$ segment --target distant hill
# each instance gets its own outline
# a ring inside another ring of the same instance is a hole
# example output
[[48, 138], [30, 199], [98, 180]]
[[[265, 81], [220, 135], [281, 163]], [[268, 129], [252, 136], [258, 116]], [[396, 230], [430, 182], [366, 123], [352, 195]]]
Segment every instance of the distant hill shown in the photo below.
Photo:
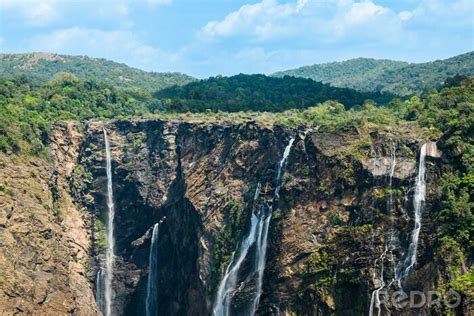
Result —
[[119, 87], [128, 88], [136, 87], [152, 91], [157, 90], [175, 85], [184, 85], [197, 79], [181, 73], [162, 73], [148, 72], [127, 66], [127, 65], [100, 58], [92, 58], [85, 56], [73, 56], [44, 53], [26, 53], [24, 54], [0, 54], [0, 75], [19, 75], [24, 74], [30, 77], [38, 79], [50, 79], [56, 74], [60, 72], [68, 72], [73, 74], [83, 80], [89, 80], [94, 78], [98, 81]]
[[156, 92], [154, 96], [162, 101], [164, 106], [172, 111], [182, 112], [189, 111], [193, 112], [210, 110], [215, 111], [219, 110], [232, 112], [249, 110], [256, 111], [282, 111], [293, 108], [300, 109], [309, 107], [328, 100], [340, 101], [347, 108], [363, 104], [366, 99], [371, 99], [380, 103], [384, 103], [391, 99], [392, 95], [382, 95], [378, 93], [359, 92], [352, 89], [335, 87], [308, 79], [286, 76], [282, 78], [270, 77], [263, 75], [248, 75], [241, 74], [231, 77], [218, 76], [190, 83], [183, 86], [175, 86]]
[[362, 58], [353, 59], [346, 61], [312, 65], [290, 70], [275, 73], [271, 76], [281, 77], [286, 75], [298, 77], [308, 78], [330, 84], [337, 87], [343, 87], [355, 89], [359, 91], [378, 91], [396, 94], [401, 96], [420, 95], [425, 89], [441, 87], [445, 79], [457, 75], [463, 75], [470, 76], [474, 75], [474, 52], [470, 52], [447, 59], [424, 63], [409, 63], [397, 61]]

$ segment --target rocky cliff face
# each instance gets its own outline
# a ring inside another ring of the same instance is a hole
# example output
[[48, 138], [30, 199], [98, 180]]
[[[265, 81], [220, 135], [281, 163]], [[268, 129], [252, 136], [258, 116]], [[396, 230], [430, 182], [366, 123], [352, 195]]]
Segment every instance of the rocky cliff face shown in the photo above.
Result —
[[90, 255], [89, 251], [91, 236], [87, 225], [89, 214], [70, 196], [69, 180], [76, 162], [82, 136], [79, 132], [80, 126], [73, 124], [58, 126], [53, 133], [54, 142], [51, 146], [53, 160], [48, 162], [32, 158], [0, 156], [1, 171], [0, 178], [0, 315], [93, 315], [98, 313], [94, 300], [92, 285], [86, 276]]
[[[91, 315], [100, 313], [93, 302], [96, 274], [105, 256], [106, 182], [103, 128], [107, 130], [111, 146], [115, 206], [116, 264], [113, 285], [114, 298], [112, 309], [115, 315], [144, 315], [148, 273], [148, 259], [152, 226], [163, 219], [158, 236], [158, 308], [161, 315], [210, 315], [220, 279], [234, 251], [249, 228], [250, 217], [254, 208], [254, 193], [258, 183], [269, 197], [273, 192], [277, 165], [290, 136], [295, 138], [270, 228], [262, 295], [257, 313], [264, 315], [317, 315], [321, 314], [354, 315], [367, 314], [370, 308], [371, 292], [382, 284], [379, 271], [383, 265], [387, 270], [385, 278], [394, 276], [395, 269], [389, 269], [405, 259], [413, 227], [412, 197], [420, 145], [428, 141], [423, 132], [412, 126], [402, 126], [396, 130], [351, 130], [335, 133], [306, 128], [264, 127], [250, 121], [242, 124], [144, 120], [119, 120], [57, 126], [50, 139], [54, 164], [2, 161], [13, 175], [5, 181], [19, 184], [12, 194], [2, 190], [1, 239], [9, 253], [0, 264], [10, 277], [16, 274], [27, 281], [17, 285], [18, 277], [1, 282], [0, 306], [7, 306], [6, 313], [36, 311]], [[432, 218], [439, 196], [437, 182], [443, 169], [442, 153], [431, 143], [427, 157], [427, 198], [424, 210], [416, 268], [404, 281], [404, 288], [426, 291], [434, 288], [438, 275], [432, 247], [434, 230]], [[235, 292], [232, 310], [238, 314], [248, 294], [242, 289]], [[18, 191], [27, 185], [24, 178], [38, 186], [41, 204], [34, 195]], [[389, 231], [393, 231], [394, 249], [383, 264], [379, 261], [388, 243]], [[253, 259], [249, 257], [244, 264], [240, 282]], [[32, 196], [21, 205], [13, 197]], [[414, 313], [430, 313], [424, 307]], [[42, 170], [33, 178], [31, 170]], [[35, 206], [34, 212], [29, 210], [30, 204]]]

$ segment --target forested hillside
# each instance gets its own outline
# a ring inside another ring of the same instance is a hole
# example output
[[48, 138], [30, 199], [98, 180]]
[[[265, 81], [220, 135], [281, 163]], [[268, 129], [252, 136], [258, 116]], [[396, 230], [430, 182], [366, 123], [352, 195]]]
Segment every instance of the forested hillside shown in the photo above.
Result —
[[[232, 77], [219, 77], [197, 82], [181, 87], [174, 87], [157, 92], [154, 96], [147, 92], [122, 89], [93, 81], [83, 81], [73, 75], [65, 73], [56, 76], [53, 80], [47, 81], [30, 79], [25, 76], [0, 79], [0, 150], [10, 152], [27, 152], [34, 155], [41, 154], [51, 124], [60, 120], [81, 120], [97, 118], [141, 117], [164, 113], [205, 112], [204, 115], [211, 117], [225, 116], [222, 112], [250, 111], [255, 113], [260, 111], [281, 112], [272, 114], [270, 119], [286, 125], [313, 124], [332, 129], [352, 126], [357, 127], [366, 122], [377, 124], [390, 124], [402, 120], [417, 120], [424, 126], [440, 127], [444, 130], [453, 129], [463, 133], [463, 138], [472, 133], [472, 118], [474, 86], [472, 78], [455, 77], [447, 79], [445, 88], [438, 93], [432, 93], [423, 100], [412, 98], [406, 101], [394, 99], [388, 103], [390, 95], [362, 94], [350, 89], [336, 88], [310, 80], [289, 77], [281, 78], [271, 78], [261, 75], [240, 75]], [[459, 151], [471, 152], [472, 148], [460, 142]], [[374, 101], [386, 102], [386, 106], [377, 105]], [[457, 142], [455, 137], [451, 143]]]
[[249, 110], [258, 111], [282, 111], [293, 108], [300, 109], [309, 107], [317, 103], [332, 100], [340, 102], [347, 108], [362, 104], [367, 98], [382, 103], [391, 100], [392, 95], [382, 95], [378, 93], [362, 93], [348, 88], [336, 88], [329, 85], [311, 80], [286, 76], [282, 78], [269, 77], [264, 75], [248, 75], [240, 74], [232, 77], [212, 77], [208, 79], [195, 82], [182, 86], [175, 86], [156, 92], [155, 97], [162, 100], [165, 107], [170, 110], [182, 112], [191, 111], [195, 112], [210, 110], [228, 111], [232, 112]]
[[281, 77], [287, 75], [298, 77], [308, 78], [330, 84], [337, 87], [341, 87], [352, 88], [361, 91], [378, 91], [396, 94], [401, 96], [420, 95], [426, 90], [433, 88], [440, 88], [447, 77], [451, 77], [457, 75], [474, 75], [474, 52], [465, 53], [448, 59], [416, 64], [387, 60], [380, 60], [364, 58], [359, 58], [341, 62], [335, 62], [323, 64], [318, 64], [285, 71], [277, 72], [272, 76]]
[[35, 155], [41, 154], [44, 148], [44, 143], [52, 123], [61, 120], [80, 120], [96, 118], [115, 118], [135, 115], [142, 116], [150, 112], [153, 108], [151, 97], [143, 93], [120, 89], [101, 83], [89, 81], [82, 81], [73, 75], [65, 73], [57, 76], [48, 82], [31, 80], [24, 76], [0, 80], [0, 150], [16, 152], [28, 152]]
[[119, 87], [128, 88], [140, 88], [152, 91], [168, 87], [174, 85], [182, 85], [196, 80], [195, 78], [181, 73], [162, 73], [148, 72], [127, 66], [127, 65], [100, 58], [93, 58], [85, 56], [73, 56], [45, 53], [28, 53], [24, 54], [0, 54], [0, 75], [19, 75], [24, 74], [30, 77], [40, 79], [52, 79], [58, 72], [67, 72], [73, 74], [83, 80], [89, 80], [94, 79], [100, 82]]

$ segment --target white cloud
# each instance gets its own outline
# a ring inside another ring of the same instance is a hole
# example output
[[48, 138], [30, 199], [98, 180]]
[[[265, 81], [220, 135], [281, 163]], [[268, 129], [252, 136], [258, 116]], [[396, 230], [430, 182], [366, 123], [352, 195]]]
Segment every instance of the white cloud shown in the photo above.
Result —
[[[472, 0], [459, 0], [455, 1], [441, 0], [423, 0], [411, 10], [397, 12], [372, 0], [323, 0], [299, 0], [289, 3], [280, 3], [275, 0], [262, 0], [256, 4], [244, 5], [237, 10], [226, 15], [222, 20], [210, 21], [198, 33], [200, 39], [223, 39], [237, 37], [249, 39], [258, 42], [285, 38], [302, 39], [310, 42], [314, 41], [333, 42], [343, 38], [351, 38], [355, 40], [361, 40], [369, 38], [382, 42], [393, 42], [408, 37], [413, 37], [412, 31], [408, 29], [406, 23], [450, 23], [445, 21], [447, 16], [452, 23], [469, 23], [472, 27], [473, 5]], [[456, 21], [458, 16], [462, 22]]]
[[59, 11], [57, 7], [59, 1], [55, 0], [25, 0], [21, 1], [15, 0], [0, 0], [0, 6], [3, 11], [9, 13], [15, 14], [19, 13], [22, 17], [26, 23], [35, 26], [40, 26], [47, 25], [61, 16]]
[[389, 33], [392, 34], [400, 29], [401, 18], [389, 8], [376, 4], [372, 1], [332, 0], [321, 1], [309, 0], [300, 0], [290, 3], [281, 4], [275, 0], [264, 0], [255, 4], [242, 6], [236, 11], [230, 13], [221, 20], [208, 22], [199, 33], [200, 39], [208, 39], [227, 38], [236, 36], [249, 37], [257, 41], [263, 41], [291, 37], [332, 41], [337, 37], [358, 32], [364, 35], [372, 35], [376, 37], [390, 29]]
[[62, 29], [46, 34], [39, 35], [32, 38], [29, 43], [30, 50], [37, 51], [45, 51], [65, 54], [78, 55], [84, 55], [105, 58], [121, 62], [125, 62], [129, 65], [148, 70], [172, 70], [180, 58], [180, 53], [171, 53], [151, 46], [143, 43], [135, 34], [129, 31], [118, 30], [114, 31], [104, 31], [96, 29], [74, 27], [72, 28]]
[[473, 27], [474, 23], [474, 2], [471, 0], [459, 0], [455, 1], [439, 0], [424, 0], [415, 8], [409, 12], [413, 21], [414, 20], [418, 23], [430, 24], [439, 26], [448, 24], [455, 25], [463, 25]]
[[322, 24], [327, 26], [326, 32], [325, 36], [335, 36], [340, 37], [350, 35], [354, 35], [360, 38], [378, 38], [384, 40], [399, 36], [401, 29], [401, 20], [395, 12], [388, 8], [378, 5], [371, 1], [355, 2], [349, 0], [337, 6], [336, 12], [330, 20], [326, 21], [322, 17]]
[[208, 22], [200, 32], [201, 37], [206, 38], [227, 37], [244, 33], [252, 33], [262, 38], [269, 38], [274, 36], [278, 32], [284, 30], [278, 26], [278, 21], [296, 15], [303, 10], [309, 0], [299, 0], [293, 4], [280, 4], [274, 0], [262, 0], [262, 2], [250, 5], [244, 5], [238, 10], [229, 14], [222, 21], [214, 21]]

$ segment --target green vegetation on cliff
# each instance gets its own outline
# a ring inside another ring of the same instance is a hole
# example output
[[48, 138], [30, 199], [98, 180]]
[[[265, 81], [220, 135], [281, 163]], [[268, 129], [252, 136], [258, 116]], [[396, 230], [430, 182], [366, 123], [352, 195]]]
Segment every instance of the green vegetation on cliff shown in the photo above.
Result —
[[175, 85], [184, 85], [197, 79], [181, 73], [162, 73], [148, 72], [102, 58], [93, 58], [85, 56], [73, 56], [44, 53], [28, 53], [26, 54], [0, 54], [0, 75], [26, 75], [32, 78], [47, 80], [52, 79], [57, 73], [66, 72], [70, 73], [83, 80], [89, 80], [93, 79], [113, 86], [125, 88], [138, 88], [153, 91]]
[[[193, 118], [189, 113], [177, 114], [172, 113], [189, 111], [197, 113], [211, 107], [215, 112], [206, 111], [199, 115], [204, 120], [218, 120], [222, 118], [232, 121], [245, 120], [256, 120], [263, 124], [312, 125], [331, 130], [354, 127], [359, 128], [368, 124], [383, 126], [397, 124], [404, 121], [416, 121], [421, 126], [430, 127], [444, 134], [445, 144], [459, 156], [466, 168], [472, 168], [473, 147], [471, 137], [472, 131], [473, 85], [474, 79], [467, 79], [452, 86], [448, 86], [439, 92], [434, 92], [423, 99], [415, 97], [405, 101], [395, 99], [386, 106], [379, 106], [372, 101], [364, 101], [365, 96], [346, 89], [334, 90], [330, 87], [310, 80], [291, 78], [278, 79], [261, 76], [238, 76], [226, 79], [216, 78], [204, 83], [200, 82], [181, 88], [174, 88], [157, 93], [160, 98], [169, 93], [174, 95], [174, 99], [160, 100], [141, 90], [124, 90], [93, 81], [82, 81], [73, 75], [63, 72], [48, 82], [32, 80], [23, 76], [0, 79], [0, 150], [11, 152], [28, 152], [37, 155], [43, 152], [50, 126], [55, 122], [61, 120], [79, 120], [99, 118], [141, 117], [160, 114], [163, 118], [171, 116]], [[354, 93], [361, 106], [355, 106], [348, 110], [339, 102], [329, 101], [319, 104], [317, 102], [327, 100], [321, 96], [326, 95], [329, 99], [348, 98]], [[240, 112], [233, 114], [220, 112], [224, 110], [236, 110], [240, 107], [254, 112]], [[179, 97], [187, 93], [197, 99], [188, 103]], [[268, 113], [256, 112], [262, 108], [267, 110], [288, 111]], [[263, 86], [258, 93], [253, 90], [260, 80]], [[241, 99], [232, 99], [230, 95], [234, 95], [241, 90]], [[318, 87], [322, 90], [312, 91], [310, 87]], [[279, 102], [275, 96], [281, 97], [285, 102]], [[235, 88], [240, 84], [248, 89]], [[190, 89], [192, 85], [203, 88]], [[310, 103], [311, 97], [315, 97], [314, 103]]]
[[403, 62], [387, 60], [380, 60], [364, 58], [359, 58], [346, 61], [312, 65], [290, 70], [278, 72], [272, 75], [278, 77], [282, 77], [286, 75], [298, 77], [308, 78], [330, 84], [337, 87], [342, 87], [355, 89], [361, 91], [378, 91], [396, 94], [401, 96], [420, 95], [424, 91], [433, 88], [440, 88], [447, 77], [451, 77], [457, 75], [463, 75], [470, 76], [474, 75], [474, 51], [447, 59], [424, 63], [414, 64], [410, 64]]
[[[362, 133], [361, 127], [386, 124], [391, 125], [411, 121], [441, 135], [437, 145], [443, 152], [443, 162], [435, 163], [441, 172], [439, 186], [430, 189], [438, 192], [437, 198], [432, 201], [433, 230], [423, 237], [426, 243], [431, 244], [430, 254], [419, 254], [434, 264], [433, 276], [436, 280], [436, 290], [443, 294], [452, 289], [457, 291], [469, 302], [474, 295], [472, 291], [472, 270], [474, 258], [474, 199], [472, 195], [474, 191], [474, 157], [473, 153], [474, 117], [474, 80], [470, 78], [463, 81], [448, 80], [445, 88], [438, 92], [434, 91], [423, 99], [415, 97], [405, 101], [395, 100], [378, 114], [377, 108], [367, 103], [362, 109], [346, 111], [340, 106], [328, 103], [299, 113], [292, 120], [296, 122], [311, 121], [331, 129], [339, 129], [343, 126], [355, 127]], [[302, 266], [300, 273], [303, 281], [299, 290], [297, 306], [311, 305], [313, 301], [321, 301], [329, 308], [328, 315], [332, 310], [342, 314], [347, 306], [338, 299], [337, 289], [344, 289], [361, 284], [360, 278], [370, 281], [374, 278], [370, 271], [373, 264], [373, 253], [377, 247], [383, 252], [384, 244], [370, 244], [371, 250], [364, 249], [379, 231], [374, 228], [366, 231], [367, 225], [354, 226], [350, 225], [339, 227], [329, 212], [328, 219], [334, 231], [316, 252], [312, 253]], [[382, 201], [383, 209], [364, 210], [368, 215], [366, 223], [373, 225], [379, 219], [383, 225], [386, 216], [383, 212], [387, 195], [396, 200], [402, 199], [402, 194], [391, 189], [377, 188], [369, 198]], [[434, 307], [433, 314], [452, 315], [453, 310], [446, 310], [441, 307]], [[368, 114], [360, 121], [350, 119], [364, 114]], [[339, 181], [347, 180], [348, 176], [343, 176]], [[345, 249], [352, 249], [351, 253], [345, 253]], [[326, 183], [322, 181], [321, 186], [327, 187]], [[334, 179], [327, 182], [334, 184]], [[324, 199], [324, 191], [321, 195]]]
[[225, 270], [226, 266], [230, 261], [232, 252], [235, 248], [237, 242], [241, 237], [244, 221], [244, 213], [243, 207], [240, 202], [232, 200], [227, 203], [225, 210], [225, 216], [224, 221], [225, 223], [223, 229], [216, 235], [213, 255], [212, 258], [213, 263], [211, 268], [213, 287], [218, 285], [219, 280]]
[[145, 93], [119, 89], [92, 81], [82, 81], [73, 75], [65, 73], [58, 75], [48, 83], [32, 81], [23, 76], [0, 80], [0, 151], [41, 153], [47, 140], [47, 133], [52, 123], [61, 120], [79, 120], [97, 118], [114, 118], [134, 115], [139, 116], [148, 113], [153, 104]]

